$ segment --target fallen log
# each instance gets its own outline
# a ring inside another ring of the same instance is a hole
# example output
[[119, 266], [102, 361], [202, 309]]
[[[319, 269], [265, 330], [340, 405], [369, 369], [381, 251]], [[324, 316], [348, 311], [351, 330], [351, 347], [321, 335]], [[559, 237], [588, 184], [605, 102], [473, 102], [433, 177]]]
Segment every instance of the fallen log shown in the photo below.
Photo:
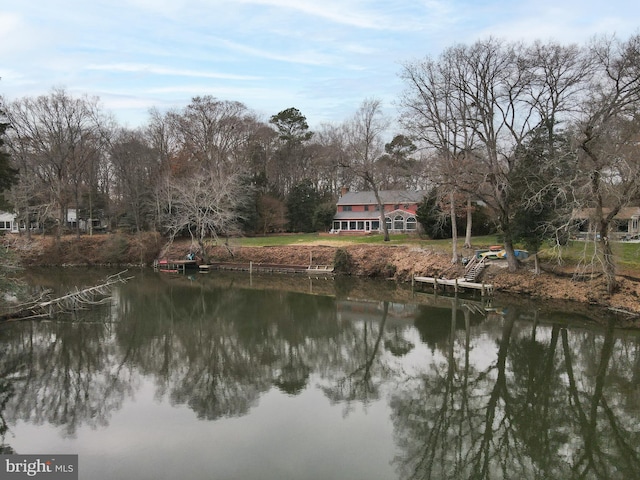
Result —
[[56, 298], [44, 300], [40, 299], [18, 305], [14, 307], [8, 312], [0, 314], [0, 321], [20, 320], [24, 320], [43, 317], [52, 317], [56, 315], [80, 310], [107, 303], [110, 301], [111, 288], [116, 284], [121, 283], [125, 283], [133, 277], [127, 277], [123, 276], [127, 271], [125, 271], [109, 276], [101, 283], [94, 286], [76, 290]]

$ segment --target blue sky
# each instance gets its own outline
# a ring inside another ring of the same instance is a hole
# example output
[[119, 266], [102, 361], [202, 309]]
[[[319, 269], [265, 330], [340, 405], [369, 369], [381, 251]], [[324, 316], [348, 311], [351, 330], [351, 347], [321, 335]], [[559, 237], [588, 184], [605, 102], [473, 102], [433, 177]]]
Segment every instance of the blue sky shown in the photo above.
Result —
[[584, 43], [596, 34], [617, 34], [621, 39], [640, 32], [640, 4], [636, 1], [610, 0], [539, 0], [535, 2], [464, 0], [47, 0], [3, 1], [0, 5], [0, 92], [7, 100], [50, 93], [53, 87], [64, 87], [71, 95], [98, 95], [104, 108], [112, 112], [121, 124], [133, 127], [146, 123], [149, 108], [167, 109], [186, 106], [193, 96], [204, 95], [242, 102], [265, 119], [289, 107], [299, 108], [313, 128], [323, 122], [342, 122], [352, 115], [365, 98], [380, 98], [388, 115], [396, 114], [394, 103], [404, 87], [398, 76], [402, 63], [438, 53], [456, 43], [470, 43], [489, 36], [511, 40], [553, 40], [565, 43]]

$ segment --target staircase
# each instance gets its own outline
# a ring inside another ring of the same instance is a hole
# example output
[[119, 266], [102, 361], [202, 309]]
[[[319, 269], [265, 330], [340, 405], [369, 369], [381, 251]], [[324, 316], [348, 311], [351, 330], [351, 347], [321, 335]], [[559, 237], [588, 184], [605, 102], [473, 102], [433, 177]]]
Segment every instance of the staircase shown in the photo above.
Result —
[[467, 264], [465, 268], [465, 272], [464, 279], [469, 282], [475, 282], [486, 267], [485, 258], [478, 259], [474, 254], [472, 259]]

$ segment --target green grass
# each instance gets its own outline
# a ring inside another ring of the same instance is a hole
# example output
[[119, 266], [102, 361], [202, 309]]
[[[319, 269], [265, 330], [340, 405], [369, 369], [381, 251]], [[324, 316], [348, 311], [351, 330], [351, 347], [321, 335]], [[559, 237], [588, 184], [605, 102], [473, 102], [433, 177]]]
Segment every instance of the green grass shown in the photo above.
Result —
[[[589, 261], [598, 253], [599, 246], [593, 242], [574, 241], [570, 241], [568, 245], [561, 247], [559, 252], [557, 248], [547, 247], [541, 249], [540, 258], [544, 260], [555, 261], [560, 257], [565, 262], [569, 264], [576, 264], [580, 262]], [[614, 242], [612, 247], [616, 262], [618, 268], [640, 270], [640, 243], [634, 243]]]
[[[320, 243], [327, 245], [348, 243], [353, 244], [408, 245], [433, 248], [444, 251], [451, 251], [451, 239], [433, 240], [409, 234], [390, 235], [390, 242], [384, 242], [381, 234], [357, 236], [327, 236], [314, 233], [306, 234], [289, 234], [254, 237], [238, 238], [231, 241], [234, 245], [255, 247], [293, 245], [303, 245], [313, 243]], [[568, 245], [560, 248], [542, 247], [539, 257], [544, 261], [557, 261], [559, 257], [567, 264], [576, 264], [593, 256], [595, 247], [593, 242], [587, 242], [571, 241]], [[618, 268], [640, 270], [640, 243], [615, 243], [613, 248]], [[475, 250], [502, 243], [496, 235], [472, 237], [472, 245]], [[465, 238], [458, 238], [458, 246], [461, 251]]]
[[619, 243], [614, 246], [614, 251], [618, 259], [618, 266], [622, 268], [640, 269], [640, 243]]
[[[390, 241], [385, 243], [382, 234], [364, 235], [356, 235], [352, 236], [346, 235], [339, 236], [335, 235], [328, 236], [315, 233], [308, 233], [306, 234], [291, 234], [275, 235], [256, 237], [244, 237], [231, 240], [233, 244], [241, 246], [259, 247], [264, 246], [301, 245], [308, 243], [321, 242], [326, 245], [347, 243], [356, 244], [404, 245], [431, 246], [438, 246], [444, 248], [451, 248], [451, 239], [433, 240], [410, 234], [398, 234], [390, 235]], [[479, 248], [496, 244], [498, 239], [494, 236], [473, 237], [473, 246]], [[464, 240], [463, 238], [458, 241], [460, 249], [463, 246]]]

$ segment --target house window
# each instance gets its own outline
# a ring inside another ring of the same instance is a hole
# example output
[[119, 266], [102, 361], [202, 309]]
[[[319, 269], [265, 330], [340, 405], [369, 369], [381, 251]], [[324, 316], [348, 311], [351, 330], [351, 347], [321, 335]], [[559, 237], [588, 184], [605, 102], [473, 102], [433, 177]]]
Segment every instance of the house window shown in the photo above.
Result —
[[357, 224], [357, 229], [360, 230], [364, 230], [364, 221], [358, 221]]
[[0, 229], [4, 230], [5, 229], [9, 229], [9, 225], [8, 224], [10, 222], [7, 222], [7, 225], [5, 228], [5, 223], [4, 221], [0, 221]]
[[364, 211], [369, 211], [369, 207], [368, 205], [364, 205]]
[[394, 219], [394, 224], [393, 229], [396, 230], [403, 230], [404, 228], [404, 220], [402, 216], [396, 216]]
[[379, 211], [380, 209], [379, 205], [376, 204], [374, 207], [375, 212], [376, 211]]
[[400, 205], [399, 204], [395, 204], [394, 206], [394, 210], [398, 210], [400, 207]]
[[633, 233], [638, 232], [639, 226], [639, 218], [632, 218], [632, 231], [635, 232]]
[[347, 230], [348, 228], [348, 222], [346, 221], [342, 221], [341, 224], [341, 229], [343, 230]]
[[371, 222], [371, 229], [374, 230], [380, 230], [380, 222], [376, 220]]
[[403, 207], [406, 211], [409, 207], [409, 204], [404, 204]]
[[338, 221], [334, 221], [333, 224], [333, 230], [339, 230], [340, 228], [340, 222]]
[[417, 225], [416, 218], [414, 217], [408, 217], [406, 220], [406, 229], [409, 230], [415, 230], [417, 229]]
[[352, 206], [350, 205], [347, 205], [343, 206], [343, 211], [352, 211]]
[[385, 223], [388, 230], [390, 230], [392, 226], [391, 218], [387, 217], [385, 219]]
[[356, 230], [356, 221], [350, 221], [349, 224], [349, 230]]

